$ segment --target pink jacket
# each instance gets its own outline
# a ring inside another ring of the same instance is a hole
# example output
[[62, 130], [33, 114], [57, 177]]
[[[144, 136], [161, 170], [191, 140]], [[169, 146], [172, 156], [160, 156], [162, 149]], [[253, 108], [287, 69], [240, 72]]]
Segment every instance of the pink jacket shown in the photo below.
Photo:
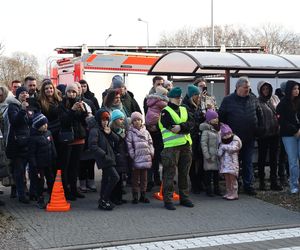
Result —
[[238, 176], [239, 170], [239, 164], [238, 155], [240, 150], [242, 146], [242, 142], [238, 136], [234, 135], [232, 142], [228, 144], [225, 144], [221, 143], [218, 150], [218, 156], [221, 158], [220, 173], [226, 173]]
[[131, 125], [129, 129], [126, 137], [126, 141], [128, 146], [128, 152], [130, 156], [133, 161], [133, 167], [139, 169], [144, 169], [151, 168], [152, 164], [152, 159], [154, 155], [154, 151], [153, 142], [149, 132], [146, 129], [144, 125], [140, 130], [139, 130], [135, 128]]
[[158, 122], [161, 110], [165, 107], [167, 106], [168, 101], [167, 97], [162, 96], [157, 94], [152, 94], [147, 96], [147, 104], [148, 110], [146, 116], [145, 122], [147, 126], [149, 126], [156, 125]]

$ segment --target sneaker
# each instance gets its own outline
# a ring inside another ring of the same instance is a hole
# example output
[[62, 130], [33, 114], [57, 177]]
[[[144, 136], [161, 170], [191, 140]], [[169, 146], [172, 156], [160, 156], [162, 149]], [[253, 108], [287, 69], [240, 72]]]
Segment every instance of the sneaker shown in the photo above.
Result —
[[238, 196], [230, 195], [231, 196], [227, 196], [226, 199], [227, 200], [231, 201], [232, 200], [238, 200]]
[[114, 207], [110, 201], [106, 201], [102, 199], [100, 199], [99, 202], [98, 208], [104, 210], [109, 211], [113, 210]]
[[182, 200], [180, 201], [180, 205], [191, 208], [195, 206], [194, 205], [191, 200], [187, 199], [186, 200]]
[[291, 194], [298, 194], [299, 193], [299, 189], [298, 188], [294, 188], [292, 189], [291, 190]]
[[24, 204], [29, 204], [30, 203], [29, 199], [28, 199], [24, 196], [20, 197], [19, 198], [19, 202], [23, 203]]
[[176, 210], [176, 208], [172, 202], [166, 202], [165, 201], [164, 206], [167, 210]]
[[244, 189], [245, 194], [250, 195], [248, 196], [253, 196], [257, 195], [257, 192], [252, 188], [247, 188], [249, 189]]

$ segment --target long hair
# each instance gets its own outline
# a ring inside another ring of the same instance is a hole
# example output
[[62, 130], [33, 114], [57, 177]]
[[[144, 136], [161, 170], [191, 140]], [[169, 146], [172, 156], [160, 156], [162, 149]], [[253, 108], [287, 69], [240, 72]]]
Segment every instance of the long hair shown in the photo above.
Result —
[[47, 85], [51, 85], [53, 88], [54, 93], [53, 94], [53, 102], [55, 103], [59, 103], [62, 99], [59, 95], [57, 90], [54, 85], [50, 79], [47, 79], [43, 80], [41, 89], [40, 91], [39, 100], [41, 104], [42, 109], [46, 111], [49, 111], [50, 102], [49, 98], [45, 95], [45, 88]]
[[117, 95], [119, 94], [120, 96], [121, 93], [119, 89], [109, 89], [107, 94], [104, 99], [104, 102], [103, 103], [105, 107], [109, 107], [110, 108], [113, 104], [114, 100], [116, 96]]

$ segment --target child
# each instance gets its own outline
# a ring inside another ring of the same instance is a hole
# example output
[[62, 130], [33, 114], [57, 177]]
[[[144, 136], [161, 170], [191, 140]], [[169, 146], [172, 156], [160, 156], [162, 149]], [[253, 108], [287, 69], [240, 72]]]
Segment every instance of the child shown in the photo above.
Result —
[[242, 146], [241, 141], [239, 137], [233, 134], [231, 128], [225, 124], [221, 124], [221, 138], [222, 140], [219, 146], [218, 152], [218, 156], [221, 157], [221, 161], [220, 172], [224, 174], [226, 186], [226, 194], [222, 197], [228, 200], [234, 200], [238, 199], [238, 184], [237, 179], [239, 172], [239, 166], [238, 153]]
[[41, 113], [36, 113], [32, 120], [32, 127], [30, 136], [29, 147], [29, 162], [33, 172], [32, 178], [36, 178], [34, 180], [37, 184], [37, 193], [38, 199], [37, 204], [40, 209], [44, 209], [46, 206], [44, 199], [43, 193], [44, 189], [44, 178], [46, 178], [48, 190], [48, 192], [50, 195], [52, 190], [53, 184], [53, 176], [52, 169], [55, 162], [56, 156], [56, 151], [51, 133], [48, 129], [48, 121], [46, 117]]
[[128, 172], [129, 168], [129, 158], [127, 146], [125, 138], [126, 136], [125, 126], [126, 124], [125, 119], [125, 115], [120, 109], [114, 109], [111, 114], [111, 124], [110, 126], [112, 130], [118, 137], [118, 143], [115, 145], [114, 150], [116, 157], [116, 169], [121, 178], [120, 178], [118, 182], [114, 188], [111, 195], [111, 200], [114, 204], [119, 205], [123, 205], [121, 204], [128, 202], [122, 198], [123, 192], [123, 180], [125, 180], [125, 177]]
[[[147, 178], [147, 169], [151, 168], [152, 162], [154, 155], [154, 149], [152, 139], [149, 132], [148, 132], [143, 124], [143, 118], [141, 113], [137, 112], [133, 112], [131, 116], [131, 120], [132, 124], [129, 129], [126, 139], [128, 147], [128, 151], [130, 156], [133, 161], [132, 180], [132, 186], [133, 198], [132, 203], [137, 205], [138, 201], [143, 203], [148, 203], [150, 202], [148, 198], [146, 198]], [[138, 200], [138, 196], [139, 186], [140, 188], [140, 199]]]
[[120, 178], [116, 170], [116, 161], [115, 154], [113, 149], [113, 145], [118, 143], [118, 138], [116, 134], [112, 131], [108, 125], [110, 120], [110, 114], [107, 109], [101, 108], [96, 112], [95, 117], [87, 118], [87, 123], [90, 130], [88, 141], [88, 146], [90, 150], [93, 154], [99, 169], [102, 169], [102, 178], [100, 196], [99, 204], [98, 208], [105, 210], [112, 210], [114, 207], [110, 200], [111, 193], [115, 186], [118, 182]]
[[[203, 163], [206, 191], [207, 196], [221, 195], [219, 188], [219, 173], [217, 151], [218, 153], [218, 146], [220, 139], [219, 131], [220, 129], [220, 125], [217, 113], [211, 109], [208, 109], [205, 115], [206, 122], [200, 124], [200, 130], [202, 131], [201, 140], [201, 146], [203, 154]], [[214, 191], [212, 193], [211, 181], [213, 180]]]

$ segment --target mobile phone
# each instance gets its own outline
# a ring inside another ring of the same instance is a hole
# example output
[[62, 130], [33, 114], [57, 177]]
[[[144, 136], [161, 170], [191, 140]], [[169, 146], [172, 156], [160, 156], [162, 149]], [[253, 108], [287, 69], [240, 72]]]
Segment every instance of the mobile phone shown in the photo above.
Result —
[[206, 91], [207, 93], [207, 87], [206, 86], [202, 88], [202, 92]]

